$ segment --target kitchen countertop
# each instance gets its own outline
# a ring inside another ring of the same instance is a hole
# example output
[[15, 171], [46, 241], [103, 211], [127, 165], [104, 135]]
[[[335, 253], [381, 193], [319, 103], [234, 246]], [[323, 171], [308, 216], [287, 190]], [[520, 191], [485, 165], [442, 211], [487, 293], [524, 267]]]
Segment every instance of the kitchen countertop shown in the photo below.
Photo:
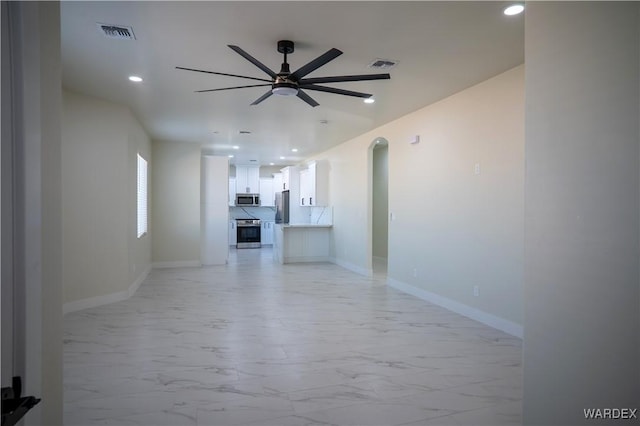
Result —
[[299, 224], [278, 224], [283, 226], [283, 228], [331, 228], [333, 224], [309, 224], [301, 223]]

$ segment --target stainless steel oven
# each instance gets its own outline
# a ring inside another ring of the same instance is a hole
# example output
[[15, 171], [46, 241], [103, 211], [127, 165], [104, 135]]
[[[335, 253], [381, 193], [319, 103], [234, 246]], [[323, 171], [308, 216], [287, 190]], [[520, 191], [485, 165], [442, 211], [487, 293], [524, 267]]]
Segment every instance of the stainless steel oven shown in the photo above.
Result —
[[236, 247], [239, 249], [246, 248], [261, 248], [261, 222], [257, 219], [236, 219], [237, 239], [237, 243]]

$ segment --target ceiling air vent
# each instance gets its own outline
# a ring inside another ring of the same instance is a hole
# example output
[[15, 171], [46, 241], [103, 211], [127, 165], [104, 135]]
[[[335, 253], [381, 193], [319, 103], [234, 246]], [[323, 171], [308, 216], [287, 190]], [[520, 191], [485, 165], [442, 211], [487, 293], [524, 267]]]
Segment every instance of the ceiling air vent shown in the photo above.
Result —
[[97, 23], [97, 25], [101, 33], [108, 38], [126, 40], [135, 40], [135, 36], [131, 27], [116, 25]]
[[394, 60], [384, 59], [377, 58], [368, 65], [369, 68], [371, 68], [379, 70], [388, 70], [396, 66], [398, 62], [398, 61]]

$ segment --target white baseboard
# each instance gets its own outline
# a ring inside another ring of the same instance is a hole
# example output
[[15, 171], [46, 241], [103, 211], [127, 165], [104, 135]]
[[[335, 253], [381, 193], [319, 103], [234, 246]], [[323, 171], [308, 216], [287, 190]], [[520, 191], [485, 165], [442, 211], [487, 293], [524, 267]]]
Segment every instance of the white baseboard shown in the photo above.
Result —
[[138, 289], [147, 277], [152, 267], [148, 266], [129, 287], [128, 289], [113, 293], [78, 300], [70, 302], [64, 303], [63, 308], [63, 315], [69, 313], [100, 306], [125, 300], [131, 297]]
[[369, 269], [363, 268], [354, 264], [332, 257], [329, 261], [342, 267], [358, 274], [370, 277], [373, 276], [373, 270]]
[[330, 261], [328, 257], [324, 256], [293, 256], [289, 257], [284, 257], [284, 263], [288, 264], [291, 263], [309, 263], [328, 262]]
[[199, 260], [193, 260], [191, 261], [176, 261], [158, 262], [154, 262], [152, 265], [153, 269], [173, 268], [194, 267], [198, 267], [203, 266]]
[[521, 339], [523, 338], [523, 326], [515, 322], [498, 317], [475, 308], [450, 299], [391, 278], [387, 278], [387, 284], [391, 287], [437, 305], [464, 316]]

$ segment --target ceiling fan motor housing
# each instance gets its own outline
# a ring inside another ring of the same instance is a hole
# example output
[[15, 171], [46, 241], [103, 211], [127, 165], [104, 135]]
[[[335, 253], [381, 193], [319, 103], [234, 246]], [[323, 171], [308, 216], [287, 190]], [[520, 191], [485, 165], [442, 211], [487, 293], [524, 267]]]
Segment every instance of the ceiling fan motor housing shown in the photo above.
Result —
[[287, 76], [278, 75], [272, 87], [272, 92], [274, 95], [285, 96], [294, 96], [298, 94], [298, 84], [288, 79]]

